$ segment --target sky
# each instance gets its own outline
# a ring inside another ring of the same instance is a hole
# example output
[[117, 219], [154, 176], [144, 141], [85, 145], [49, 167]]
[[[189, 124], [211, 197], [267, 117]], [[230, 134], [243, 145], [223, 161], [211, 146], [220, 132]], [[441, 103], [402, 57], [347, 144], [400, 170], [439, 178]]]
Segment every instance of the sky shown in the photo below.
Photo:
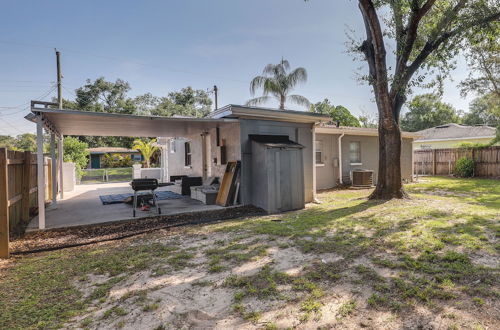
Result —
[[[172, 1], [168, 0], [46, 1], [2, 1], [0, 3], [0, 135], [14, 135], [35, 131], [34, 125], [23, 118], [28, 112], [30, 100], [49, 100], [55, 96], [56, 65], [54, 47], [61, 52], [63, 78], [63, 98], [73, 99], [75, 89], [83, 85], [87, 79], [93, 80], [101, 76], [112, 81], [120, 78], [129, 82], [132, 88], [130, 97], [150, 92], [157, 96], [165, 96], [170, 92], [188, 86], [205, 90], [217, 85], [219, 90], [219, 107], [228, 104], [243, 104], [250, 98], [249, 83], [269, 63], [278, 63], [282, 57], [288, 59], [292, 67], [305, 67], [308, 73], [308, 81], [293, 92], [305, 96], [313, 103], [328, 98], [333, 104], [346, 106], [355, 116], [364, 113], [375, 115], [376, 109], [370, 87], [359, 82], [359, 76], [367, 71], [363, 62], [355, 61], [347, 51], [348, 33], [352, 30], [361, 40], [364, 29], [356, 0], [257, 0], [247, 1], [224, 0], [198, 1], [192, 0]], [[458, 68], [452, 74], [454, 81], [446, 81], [443, 100], [462, 110], [466, 110], [471, 99], [461, 98], [456, 85], [469, 74], [463, 60], [459, 60]], [[289, 109], [306, 110], [288, 104]], [[277, 107], [277, 103], [270, 103], [266, 106]]]

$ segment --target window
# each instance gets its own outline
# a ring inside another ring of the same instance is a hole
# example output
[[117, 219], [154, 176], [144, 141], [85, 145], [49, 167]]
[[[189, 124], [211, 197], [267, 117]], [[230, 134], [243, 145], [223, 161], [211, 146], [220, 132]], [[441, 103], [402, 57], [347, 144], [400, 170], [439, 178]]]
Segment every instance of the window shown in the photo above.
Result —
[[360, 142], [358, 141], [354, 141], [349, 143], [349, 151], [350, 163], [352, 164], [361, 165], [361, 155]]
[[322, 156], [323, 148], [323, 141], [317, 140], [319, 141], [315, 141], [315, 158], [316, 164], [323, 164], [323, 154]]
[[186, 142], [184, 143], [185, 149], [184, 147], [185, 161], [185, 166], [191, 166], [191, 144], [190, 142]]
[[141, 161], [142, 159], [141, 154], [133, 154], [132, 156], [132, 160], [137, 161]]
[[175, 153], [176, 151], [176, 140], [174, 139], [170, 139], [169, 141], [169, 145], [170, 153]]

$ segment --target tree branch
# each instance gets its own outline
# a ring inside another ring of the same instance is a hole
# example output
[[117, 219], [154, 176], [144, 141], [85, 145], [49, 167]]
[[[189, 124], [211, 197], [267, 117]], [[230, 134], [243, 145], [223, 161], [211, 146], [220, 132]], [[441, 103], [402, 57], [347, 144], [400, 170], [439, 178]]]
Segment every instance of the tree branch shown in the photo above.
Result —
[[392, 117], [392, 113], [390, 111], [390, 105], [387, 74], [386, 59], [386, 52], [383, 38], [383, 34], [373, 1], [371, 0], [359, 0], [359, 7], [363, 17], [367, 36], [367, 38], [359, 49], [364, 52], [369, 65], [370, 75], [372, 79], [372, 84], [379, 109], [381, 109], [385, 112], [380, 117], [388, 119]]

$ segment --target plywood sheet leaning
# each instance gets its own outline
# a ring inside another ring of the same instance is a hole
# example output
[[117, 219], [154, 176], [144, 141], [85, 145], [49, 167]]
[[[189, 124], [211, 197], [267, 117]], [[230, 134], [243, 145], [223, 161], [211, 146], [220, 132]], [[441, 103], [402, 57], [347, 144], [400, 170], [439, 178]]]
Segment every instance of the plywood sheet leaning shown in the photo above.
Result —
[[220, 206], [228, 206], [233, 200], [236, 188], [236, 182], [241, 165], [239, 161], [232, 161], [227, 163], [226, 169], [223, 178], [222, 182], [220, 186], [216, 201], [216, 204]]

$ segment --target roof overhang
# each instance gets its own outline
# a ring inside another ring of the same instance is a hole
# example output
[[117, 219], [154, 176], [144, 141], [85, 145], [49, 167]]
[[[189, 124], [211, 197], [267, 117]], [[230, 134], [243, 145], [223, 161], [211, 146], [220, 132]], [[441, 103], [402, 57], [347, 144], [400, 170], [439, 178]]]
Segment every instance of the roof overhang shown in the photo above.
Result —
[[238, 105], [228, 105], [217, 110], [211, 114], [211, 118], [237, 118], [250, 119], [267, 120], [314, 124], [331, 121], [331, 118], [327, 115], [303, 111], [285, 110], [281, 110], [266, 108], [242, 106]]
[[487, 139], [492, 139], [496, 137], [493, 135], [490, 136], [482, 136], [462, 137], [450, 138], [430, 139], [420, 139], [413, 141], [416, 143], [434, 142], [449, 141], [455, 141], [468, 140]]
[[221, 119], [205, 118], [178, 118], [154, 116], [144, 116], [108, 113], [55, 109], [38, 108], [32, 107], [32, 113], [25, 117], [27, 120], [36, 121], [37, 116], [41, 116], [45, 123], [50, 123], [59, 134], [66, 135], [107, 136], [157, 137], [159, 136], [172, 137], [178, 137], [200, 132], [229, 123], [237, 123], [239, 120], [222, 118]]
[[[340, 134], [356, 136], [378, 136], [378, 130], [373, 128], [346, 127], [333, 127], [329, 126], [327, 127], [324, 126], [316, 128], [316, 133], [327, 134]], [[406, 138], [415, 139], [419, 137], [419, 135], [414, 133], [408, 132], [401, 132], [401, 137]]]

